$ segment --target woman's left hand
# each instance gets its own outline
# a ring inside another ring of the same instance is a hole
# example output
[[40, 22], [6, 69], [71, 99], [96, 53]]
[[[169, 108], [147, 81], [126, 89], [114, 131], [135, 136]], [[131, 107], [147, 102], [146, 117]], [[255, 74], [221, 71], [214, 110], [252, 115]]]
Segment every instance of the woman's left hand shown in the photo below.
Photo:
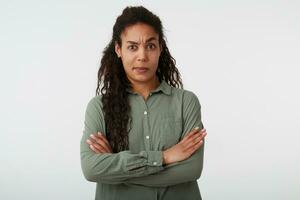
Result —
[[91, 149], [96, 153], [113, 153], [112, 149], [108, 141], [104, 135], [102, 133], [98, 132], [99, 133], [91, 134], [89, 139], [86, 140], [86, 141], [90, 146]]

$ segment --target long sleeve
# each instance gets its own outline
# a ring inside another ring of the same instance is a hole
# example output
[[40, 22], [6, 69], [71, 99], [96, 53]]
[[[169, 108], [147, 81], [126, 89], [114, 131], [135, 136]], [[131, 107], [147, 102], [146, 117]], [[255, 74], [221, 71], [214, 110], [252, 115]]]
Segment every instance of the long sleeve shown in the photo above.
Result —
[[[192, 156], [187, 159], [180, 162], [173, 163], [165, 166], [165, 170], [158, 172], [158, 173], [141, 178], [132, 178], [126, 181], [130, 184], [135, 184], [153, 187], [157, 187], [168, 186], [186, 182], [191, 181], [197, 180], [201, 175], [203, 167], [204, 147], [204, 143]], [[201, 119], [201, 107], [198, 99], [196, 95], [191, 92], [187, 92], [183, 97], [183, 103], [182, 107], [183, 111], [183, 133], [181, 139], [194, 128], [198, 126], [202, 130], [203, 126]]]
[[100, 103], [99, 97], [95, 97], [91, 99], [87, 106], [85, 114], [84, 129], [80, 144], [81, 167], [85, 177], [88, 181], [97, 182], [101, 182], [111, 184], [116, 184], [121, 183], [130, 178], [137, 177], [143, 177], [163, 170], [164, 168], [162, 165], [162, 151], [141, 151], [137, 154], [134, 154], [129, 151], [124, 151], [117, 153], [103, 153], [97, 154], [91, 150], [89, 146], [86, 142], [90, 135], [99, 131], [105, 134], [105, 124], [103, 115]]

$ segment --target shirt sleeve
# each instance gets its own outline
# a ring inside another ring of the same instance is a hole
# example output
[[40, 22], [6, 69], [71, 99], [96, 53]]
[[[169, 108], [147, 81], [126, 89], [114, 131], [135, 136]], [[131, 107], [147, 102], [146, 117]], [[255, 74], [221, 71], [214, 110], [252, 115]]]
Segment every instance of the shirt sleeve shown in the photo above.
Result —
[[[152, 187], [161, 187], [174, 185], [199, 179], [201, 175], [203, 167], [204, 149], [204, 145], [205, 143], [203, 138], [203, 145], [196, 151], [188, 159], [165, 166], [165, 170], [149, 176], [141, 178], [132, 178], [126, 181], [129, 184], [135, 184], [147, 186]], [[198, 126], [200, 130], [204, 127], [201, 118], [201, 107], [198, 99], [196, 95], [192, 92], [186, 91], [183, 97], [183, 127], [183, 133], [181, 139], [194, 128]]]
[[129, 178], [146, 176], [163, 170], [163, 158], [162, 151], [141, 151], [135, 155], [128, 150], [117, 153], [100, 153], [98, 154], [92, 151], [89, 146], [86, 142], [90, 135], [99, 132], [105, 133], [105, 124], [101, 106], [100, 105], [100, 99], [98, 95], [89, 101], [89, 102], [86, 109], [83, 134], [81, 139], [80, 146], [81, 167], [84, 175], [87, 180], [93, 182], [104, 182], [110, 184], [118, 184], [123, 182]]

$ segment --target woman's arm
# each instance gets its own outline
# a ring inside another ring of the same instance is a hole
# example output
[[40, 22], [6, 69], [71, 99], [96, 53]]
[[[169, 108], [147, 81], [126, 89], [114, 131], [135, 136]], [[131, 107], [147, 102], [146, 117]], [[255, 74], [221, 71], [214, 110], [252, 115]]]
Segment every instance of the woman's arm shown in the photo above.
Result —
[[110, 153], [103, 153], [97, 154], [92, 151], [86, 141], [89, 137], [91, 133], [92, 134], [99, 131], [104, 133], [104, 118], [99, 105], [94, 102], [99, 101], [99, 97], [95, 97], [88, 103], [85, 115], [85, 119], [83, 135], [81, 139], [80, 149], [81, 161], [81, 165], [83, 173], [86, 179], [93, 182], [103, 182], [111, 184], [117, 184], [121, 183], [130, 178], [137, 177], [143, 177], [163, 170], [163, 158], [162, 151], [142, 151], [137, 154], [133, 154], [129, 151], [124, 151], [117, 153], [112, 154]]
[[[93, 164], [98, 166], [99, 173], [95, 174], [92, 179], [85, 173], [86, 178], [91, 181], [101, 181], [102, 183], [113, 184], [123, 183], [130, 184], [135, 184], [153, 187], [167, 186], [195, 180], [199, 178], [202, 172], [204, 151], [204, 138], [203, 140], [203, 144], [192, 156], [185, 160], [167, 165], [162, 166], [162, 157], [158, 165], [159, 169], [153, 165], [147, 166], [143, 165], [140, 169], [137, 169], [131, 174], [126, 173], [126, 171], [122, 170], [118, 167], [115, 168], [111, 165], [106, 166], [101, 159], [95, 159]], [[194, 128], [198, 126], [201, 130], [203, 126], [201, 119], [201, 109], [199, 101], [196, 95], [191, 92], [186, 91], [183, 97], [183, 131], [182, 139]], [[87, 148], [86, 151], [88, 151], [91, 157], [99, 155], [112, 159], [112, 156], [117, 156], [116, 163], [121, 162], [122, 158], [117, 154], [96, 154], [89, 149], [85, 142], [89, 135], [90, 134], [83, 134], [87, 136], [82, 141], [82, 146]], [[86, 119], [85, 127], [95, 126], [98, 127], [103, 127], [103, 125], [97, 125], [97, 122], [91, 120], [103, 117], [96, 113], [97, 116], [87, 116], [89, 108], [87, 110]], [[130, 152], [126, 152], [126, 154], [123, 158], [130, 156], [136, 156], [136, 154], [130, 154]], [[82, 158], [82, 164], [88, 165]], [[91, 125], [87, 125], [88, 120], [92, 122]], [[105, 175], [105, 167], [107, 172], [109, 168], [109, 173]], [[93, 132], [98, 132], [95, 127]], [[103, 129], [97, 130], [102, 132]], [[115, 172], [116, 176], [112, 174]], [[83, 151], [81, 155], [84, 155]], [[89, 168], [87, 165], [85, 168]], [[123, 152], [118, 153], [122, 154]]]
[[[149, 175], [145, 177], [131, 178], [126, 181], [129, 184], [135, 184], [153, 187], [157, 187], [168, 186], [177, 184], [185, 182], [197, 180], [201, 175], [203, 167], [204, 149], [204, 138], [203, 143], [201, 147], [189, 158], [185, 160], [168, 165], [166, 165], [164, 170], [159, 172], [155, 174]], [[195, 127], [203, 128], [203, 124], [201, 118], [201, 107], [199, 101], [197, 97], [194, 93], [187, 91], [183, 97], [183, 115], [184, 121], [183, 134], [181, 139]]]

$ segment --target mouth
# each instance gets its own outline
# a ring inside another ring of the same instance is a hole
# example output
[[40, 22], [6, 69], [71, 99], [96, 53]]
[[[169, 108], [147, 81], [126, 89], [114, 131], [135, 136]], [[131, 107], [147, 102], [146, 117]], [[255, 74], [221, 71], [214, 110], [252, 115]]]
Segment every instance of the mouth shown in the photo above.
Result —
[[139, 73], [143, 73], [149, 70], [147, 69], [149, 68], [143, 67], [134, 67], [133, 70]]

